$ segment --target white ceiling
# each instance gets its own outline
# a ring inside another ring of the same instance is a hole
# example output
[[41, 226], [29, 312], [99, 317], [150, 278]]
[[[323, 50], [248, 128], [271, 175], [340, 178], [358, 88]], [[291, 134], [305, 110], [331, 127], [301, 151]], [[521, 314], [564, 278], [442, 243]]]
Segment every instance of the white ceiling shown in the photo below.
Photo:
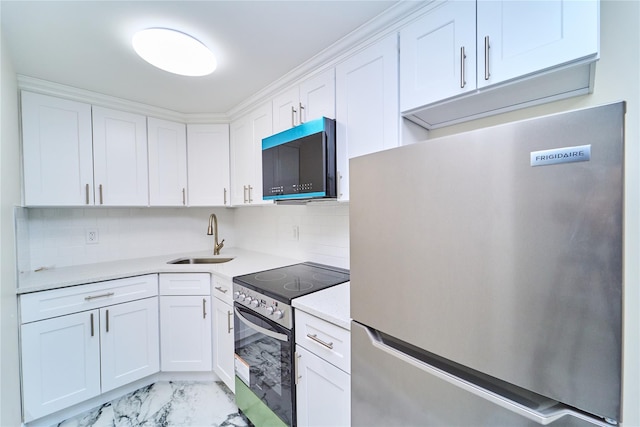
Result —
[[[8, 48], [16, 73], [74, 87], [184, 113], [225, 113], [258, 91], [309, 59], [396, 3], [398, 1], [370, 0], [226, 1], [13, 1], [1, 0], [0, 8], [3, 45]], [[181, 77], [156, 69], [138, 57], [131, 47], [130, 39], [137, 30], [150, 27], [168, 27], [190, 34], [208, 46], [218, 56], [218, 69], [211, 75], [203, 77]]]

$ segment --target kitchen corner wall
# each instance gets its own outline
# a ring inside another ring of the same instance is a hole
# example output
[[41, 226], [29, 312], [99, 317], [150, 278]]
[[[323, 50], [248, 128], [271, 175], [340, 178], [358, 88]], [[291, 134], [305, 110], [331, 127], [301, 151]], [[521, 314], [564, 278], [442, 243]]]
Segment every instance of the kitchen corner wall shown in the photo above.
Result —
[[235, 234], [237, 241], [236, 246], [251, 250], [331, 265], [349, 269], [349, 204], [330, 202], [315, 202], [304, 205], [259, 206], [236, 209], [235, 216]]
[[[237, 247], [307, 261], [312, 261], [349, 268], [349, 217], [348, 204], [324, 202], [298, 206], [256, 206], [231, 209], [223, 208], [15, 208], [17, 239], [18, 269], [22, 272], [43, 268], [62, 267], [160, 255], [169, 255], [213, 249], [213, 237], [206, 235], [209, 215], [214, 212], [218, 217], [219, 239], [225, 239], [225, 248]], [[86, 233], [90, 230], [98, 230], [98, 243], [86, 243]]]

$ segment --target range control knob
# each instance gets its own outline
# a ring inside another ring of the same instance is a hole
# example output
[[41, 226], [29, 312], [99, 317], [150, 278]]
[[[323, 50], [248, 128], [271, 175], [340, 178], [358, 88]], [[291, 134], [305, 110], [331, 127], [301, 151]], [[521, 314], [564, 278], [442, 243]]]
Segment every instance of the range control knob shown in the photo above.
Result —
[[273, 306], [270, 306], [266, 308], [266, 311], [268, 315], [272, 315], [274, 313], [275, 309]]
[[280, 319], [284, 316], [284, 312], [283, 311], [278, 309], [273, 313], [273, 317], [276, 319]]
[[243, 301], [245, 298], [245, 294], [243, 293], [239, 293], [237, 297], [238, 300]]
[[239, 291], [235, 291], [234, 294], [233, 293], [235, 299], [238, 299], [240, 295], [240, 292]]
[[245, 295], [244, 302], [246, 303], [250, 303], [252, 299], [252, 297], [248, 295], [246, 297]]
[[260, 302], [259, 303], [259, 299], [256, 298], [251, 301], [251, 305], [254, 307], [258, 307]]

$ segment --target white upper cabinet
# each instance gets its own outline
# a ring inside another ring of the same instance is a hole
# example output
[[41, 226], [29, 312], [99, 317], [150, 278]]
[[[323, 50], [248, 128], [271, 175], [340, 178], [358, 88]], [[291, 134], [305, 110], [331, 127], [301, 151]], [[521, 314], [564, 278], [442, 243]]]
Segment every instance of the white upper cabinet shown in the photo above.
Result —
[[314, 120], [322, 117], [335, 118], [335, 74], [334, 69], [329, 69], [310, 78], [304, 81], [298, 86], [293, 87], [277, 96], [273, 101], [273, 134], [277, 133], [311, 120]]
[[400, 30], [400, 109], [407, 118], [427, 128], [436, 128], [468, 120], [554, 100], [588, 93], [592, 90], [594, 62], [599, 56], [599, 0], [574, 1], [570, 0], [522, 1], [477, 0], [473, 1], [448, 1], [440, 3]]
[[274, 202], [262, 200], [262, 139], [272, 135], [272, 103], [267, 103], [231, 123], [230, 134], [231, 200], [232, 205], [263, 204], [271, 204]]
[[483, 87], [584, 58], [597, 56], [599, 47], [598, 2], [593, 0], [581, 1], [565, 0], [539, 1], [477, 0], [477, 49], [479, 58], [478, 87]]
[[93, 139], [94, 161], [94, 174], [96, 193], [95, 205], [124, 206], [145, 206], [149, 205], [148, 182], [147, 153], [147, 138], [146, 117], [141, 115], [93, 106]]
[[397, 34], [392, 34], [344, 61], [336, 66], [336, 129], [338, 188], [338, 200], [349, 200], [348, 160], [354, 157], [398, 146], [399, 142], [398, 72], [398, 57]]
[[228, 206], [230, 202], [229, 139], [229, 124], [188, 124], [187, 129], [188, 195], [188, 202], [190, 206]]
[[149, 200], [151, 206], [185, 206], [187, 202], [187, 145], [185, 124], [148, 117], [148, 147], [149, 169]]
[[429, 13], [402, 30], [400, 34], [400, 49], [401, 65], [400, 69], [401, 99], [401, 110], [404, 111], [476, 89], [476, 33], [475, 28], [476, 6], [474, 1], [445, 2]]
[[24, 203], [28, 206], [71, 206], [94, 205], [92, 136], [91, 125], [91, 106], [88, 104], [22, 91], [21, 99], [22, 105], [22, 129], [24, 180]]

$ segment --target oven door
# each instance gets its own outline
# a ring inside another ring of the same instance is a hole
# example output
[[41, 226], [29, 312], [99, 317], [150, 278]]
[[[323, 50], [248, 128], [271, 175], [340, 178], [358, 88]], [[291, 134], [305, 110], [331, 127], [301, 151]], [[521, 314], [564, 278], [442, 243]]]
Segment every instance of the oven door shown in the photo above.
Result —
[[292, 371], [293, 361], [293, 332], [236, 303], [234, 307], [235, 314], [234, 323], [235, 327], [234, 338], [236, 386], [236, 402], [240, 410], [256, 425], [264, 425], [271, 415], [265, 412], [264, 405], [288, 426], [295, 426], [294, 410], [295, 406], [295, 396]]

